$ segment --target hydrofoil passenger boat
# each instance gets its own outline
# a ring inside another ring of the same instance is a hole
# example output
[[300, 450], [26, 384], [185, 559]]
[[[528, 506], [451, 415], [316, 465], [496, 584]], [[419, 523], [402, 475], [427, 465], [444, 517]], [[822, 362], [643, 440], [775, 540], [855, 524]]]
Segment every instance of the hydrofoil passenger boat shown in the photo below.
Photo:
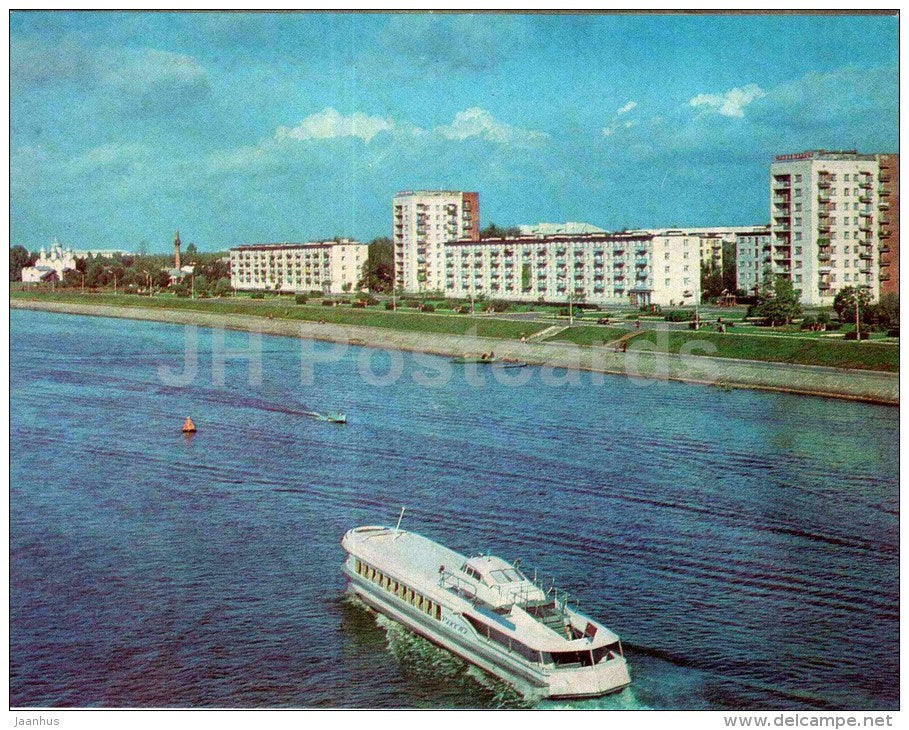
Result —
[[348, 555], [343, 567], [351, 591], [369, 606], [508, 683], [527, 696], [557, 698], [595, 697], [617, 691], [631, 683], [619, 636], [569, 605], [568, 594], [529, 579], [517, 566], [495, 556], [481, 555], [469, 558], [416, 533], [383, 526], [361, 526], [348, 531], [341, 542]]

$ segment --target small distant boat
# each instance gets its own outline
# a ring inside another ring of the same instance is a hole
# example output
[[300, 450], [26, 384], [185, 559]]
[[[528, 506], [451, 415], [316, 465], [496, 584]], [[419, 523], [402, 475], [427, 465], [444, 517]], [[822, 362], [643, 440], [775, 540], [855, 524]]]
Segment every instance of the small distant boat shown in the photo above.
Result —
[[187, 417], [182, 428], [182, 432], [185, 434], [192, 434], [197, 432], [197, 428], [191, 418]]
[[485, 356], [463, 356], [450, 359], [453, 364], [492, 364], [499, 362], [498, 358]]
[[347, 424], [347, 419], [346, 414], [337, 410], [336, 412], [330, 412], [323, 415], [319, 413], [319, 418], [328, 422], [339, 424]]

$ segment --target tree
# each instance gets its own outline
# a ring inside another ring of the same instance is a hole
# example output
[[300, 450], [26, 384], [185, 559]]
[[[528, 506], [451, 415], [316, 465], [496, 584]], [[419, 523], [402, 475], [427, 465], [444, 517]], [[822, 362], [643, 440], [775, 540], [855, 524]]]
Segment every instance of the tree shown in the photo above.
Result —
[[374, 239], [368, 245], [368, 254], [358, 286], [358, 288], [367, 288], [371, 291], [378, 292], [391, 292], [393, 283], [393, 244], [390, 238], [384, 237]]
[[710, 264], [704, 264], [701, 269], [701, 281], [702, 301], [707, 301], [715, 298], [721, 295], [724, 287], [722, 272], [717, 268]]
[[515, 226], [505, 227], [497, 227], [494, 223], [490, 223], [487, 227], [481, 230], [480, 235], [481, 239], [514, 237], [520, 235], [520, 228]]
[[877, 306], [879, 314], [879, 320], [882, 327], [889, 327], [898, 326], [899, 322], [899, 295], [896, 293], [888, 293], [882, 295]]
[[732, 292], [736, 291], [737, 285], [737, 254], [736, 243], [733, 241], [723, 243], [722, 285], [723, 289]]
[[20, 281], [22, 276], [22, 269], [33, 265], [38, 258], [22, 246], [17, 245], [10, 248], [10, 281]]
[[763, 302], [755, 310], [758, 316], [762, 316], [771, 327], [780, 324], [788, 324], [802, 313], [802, 309], [798, 297], [789, 278], [785, 276], [780, 276], [775, 279], [772, 292], [765, 290], [762, 294]]
[[[834, 296], [833, 307], [841, 322], [854, 322], [856, 317], [856, 289], [853, 287], [844, 287]], [[863, 314], [870, 304], [871, 298], [870, 292], [864, 288], [858, 289], [858, 302], [859, 316], [861, 319]]]

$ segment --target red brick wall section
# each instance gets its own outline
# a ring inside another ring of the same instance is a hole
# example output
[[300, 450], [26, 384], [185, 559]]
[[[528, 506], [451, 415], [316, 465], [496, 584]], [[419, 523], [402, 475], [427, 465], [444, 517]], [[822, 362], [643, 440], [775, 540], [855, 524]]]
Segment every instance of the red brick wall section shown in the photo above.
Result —
[[473, 241], [480, 241], [480, 221], [479, 194], [476, 192], [466, 192], [462, 194], [462, 208], [464, 213], [469, 208], [471, 218], [469, 227], [465, 225], [464, 236]]
[[879, 158], [879, 186], [887, 194], [882, 194], [879, 199], [888, 203], [888, 207], [880, 211], [878, 219], [882, 233], [879, 237], [879, 242], [882, 249], [880, 256], [880, 294], [899, 293], [899, 154], [881, 154]]

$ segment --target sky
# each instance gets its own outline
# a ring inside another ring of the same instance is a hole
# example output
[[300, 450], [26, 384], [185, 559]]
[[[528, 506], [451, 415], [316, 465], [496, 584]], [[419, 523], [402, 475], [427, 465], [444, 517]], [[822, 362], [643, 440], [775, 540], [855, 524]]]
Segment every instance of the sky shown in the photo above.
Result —
[[184, 242], [212, 252], [245, 243], [390, 236], [392, 195], [407, 188], [479, 191], [481, 225], [584, 221], [607, 229], [757, 224], [768, 220], [768, 174], [772, 155], [820, 148], [898, 151], [898, 22], [896, 16], [569, 15], [12, 12], [10, 22], [11, 242], [35, 250], [55, 238], [76, 248], [170, 249], [177, 228]]

